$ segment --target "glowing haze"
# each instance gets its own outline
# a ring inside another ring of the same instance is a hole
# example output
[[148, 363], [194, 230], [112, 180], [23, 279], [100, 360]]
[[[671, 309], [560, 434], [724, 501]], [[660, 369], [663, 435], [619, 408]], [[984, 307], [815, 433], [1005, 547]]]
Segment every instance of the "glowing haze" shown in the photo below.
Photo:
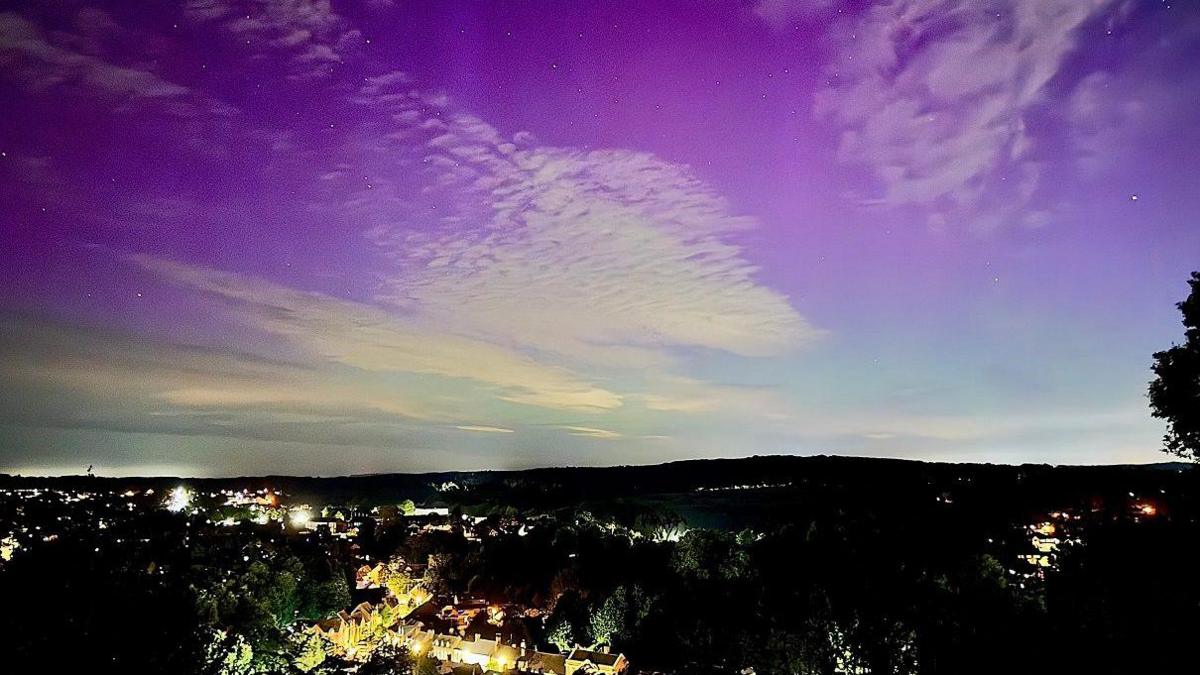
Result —
[[1162, 428], [1146, 412], [1149, 355], [1181, 334], [1173, 306], [1200, 260], [1200, 12], [1195, 4], [1122, 0], [795, 0], [597, 3], [265, 0], [111, 4], [67, 1], [12, 4], [0, 14], [0, 222], [4, 244], [0, 280], [0, 471], [215, 475], [298, 474], [656, 462], [687, 457], [828, 453], [973, 461], [1098, 463], [1158, 460]]

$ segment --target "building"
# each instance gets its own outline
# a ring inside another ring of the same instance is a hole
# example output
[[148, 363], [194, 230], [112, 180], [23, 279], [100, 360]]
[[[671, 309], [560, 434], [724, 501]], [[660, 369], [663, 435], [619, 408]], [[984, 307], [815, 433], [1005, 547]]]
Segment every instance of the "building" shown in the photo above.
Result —
[[566, 655], [527, 650], [522, 646], [521, 654], [517, 662], [517, 669], [526, 673], [554, 675], [566, 675]]
[[618, 675], [626, 670], [628, 663], [623, 654], [611, 654], [607, 650], [601, 651], [587, 650], [577, 646], [565, 657], [565, 675], [575, 675], [575, 673], [600, 673], [604, 675]]
[[445, 634], [436, 634], [424, 630], [419, 622], [398, 627], [395, 632], [397, 644], [404, 644], [415, 654], [425, 654], [447, 665], [463, 664], [477, 666], [484, 672], [504, 673], [512, 670], [539, 675], [571, 675], [575, 673], [603, 673], [607, 675], [618, 675], [627, 668], [625, 656], [586, 650], [577, 647], [570, 655], [542, 652], [528, 649], [523, 641], [520, 645], [507, 644], [498, 633], [495, 639], [486, 639], [478, 632], [471, 638]]
[[335, 653], [343, 654], [350, 658], [371, 650], [380, 639], [388, 626], [386, 613], [387, 609], [383, 608], [383, 603], [378, 606], [363, 602], [348, 612], [343, 610], [333, 617], [312, 626], [311, 631], [332, 643]]
[[362, 565], [356, 572], [356, 589], [361, 590], [375, 588], [379, 588], [382, 584], [385, 572], [384, 563], [378, 563], [373, 567], [366, 565]]
[[376, 646], [383, 643], [406, 646], [414, 655], [426, 655], [440, 662], [444, 669], [455, 669], [461, 666], [477, 667], [480, 672], [503, 673], [514, 670], [539, 675], [620, 675], [629, 667], [625, 655], [584, 649], [578, 645], [567, 655], [529, 650], [523, 641], [518, 645], [508, 644], [498, 632], [494, 639], [486, 639], [478, 632], [471, 638], [426, 630], [421, 622], [403, 622], [395, 598], [374, 605], [364, 602], [348, 612], [343, 610], [333, 617], [313, 626], [310, 630], [333, 644], [333, 652], [351, 659], [365, 658]]

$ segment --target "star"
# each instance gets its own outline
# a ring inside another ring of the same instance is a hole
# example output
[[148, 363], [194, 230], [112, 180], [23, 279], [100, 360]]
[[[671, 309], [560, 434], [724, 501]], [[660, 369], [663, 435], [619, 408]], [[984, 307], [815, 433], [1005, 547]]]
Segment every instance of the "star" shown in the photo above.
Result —
[[1130, 200], [1133, 201], [1138, 201], [1139, 199], [1139, 195], [1135, 193], [1130, 196]]

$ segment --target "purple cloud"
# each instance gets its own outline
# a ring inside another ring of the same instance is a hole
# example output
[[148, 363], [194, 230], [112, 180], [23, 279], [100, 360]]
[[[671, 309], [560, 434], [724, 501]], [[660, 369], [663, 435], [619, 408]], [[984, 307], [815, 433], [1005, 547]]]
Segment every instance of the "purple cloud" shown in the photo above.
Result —
[[1036, 149], [1037, 137], [1030, 127], [1030, 115], [1047, 100], [1047, 87], [1063, 70], [1066, 59], [1080, 44], [1082, 29], [1114, 9], [1113, 0], [1007, 0], [1000, 2], [900, 0], [873, 5], [859, 15], [840, 21], [835, 33], [838, 46], [825, 70], [826, 85], [816, 93], [816, 114], [840, 127], [839, 160], [870, 168], [880, 188], [861, 197], [865, 202], [889, 206], [929, 206], [928, 221], [938, 226], [965, 219], [981, 224], [984, 229], [1020, 216], [1041, 184], [1043, 166]]

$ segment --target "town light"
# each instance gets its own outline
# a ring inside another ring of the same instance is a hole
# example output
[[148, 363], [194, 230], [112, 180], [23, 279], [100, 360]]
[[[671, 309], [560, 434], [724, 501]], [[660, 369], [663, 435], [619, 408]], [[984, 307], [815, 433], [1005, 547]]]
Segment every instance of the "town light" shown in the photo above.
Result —
[[289, 516], [289, 521], [292, 526], [298, 528], [302, 528], [307, 526], [311, 520], [312, 515], [309, 511], [302, 509], [292, 510]]
[[165, 506], [170, 512], [180, 512], [186, 509], [190, 506], [192, 495], [183, 485], [176, 487], [170, 492], [166, 501]]

